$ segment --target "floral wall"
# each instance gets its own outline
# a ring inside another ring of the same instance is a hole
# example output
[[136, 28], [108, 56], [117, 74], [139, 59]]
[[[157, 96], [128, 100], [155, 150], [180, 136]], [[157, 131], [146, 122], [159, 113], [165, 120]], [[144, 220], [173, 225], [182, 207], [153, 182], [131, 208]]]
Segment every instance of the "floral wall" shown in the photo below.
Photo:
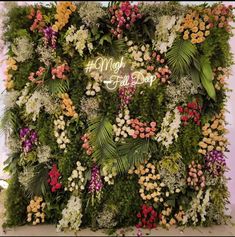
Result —
[[[127, 224], [139, 227], [154, 228], [159, 224], [167, 228], [174, 224], [183, 225], [208, 225], [225, 223], [229, 217], [225, 212], [229, 201], [226, 176], [231, 177], [227, 169], [233, 167], [233, 161], [224, 157], [229, 148], [233, 151], [233, 144], [229, 147], [226, 136], [225, 115], [229, 123], [228, 128], [233, 131], [233, 112], [226, 114], [223, 109], [226, 103], [230, 108], [234, 93], [227, 103], [226, 93], [234, 84], [224, 79], [231, 77], [232, 60], [228, 42], [231, 38], [232, 6], [218, 4], [197, 6], [185, 6], [172, 3], [156, 5], [131, 5], [127, 2], [110, 4], [106, 7], [82, 4], [62, 3], [46, 7], [42, 6], [14, 8], [9, 12], [9, 28], [4, 32], [5, 42], [10, 44], [6, 69], [7, 77], [4, 84], [8, 92], [4, 98], [6, 106], [2, 121], [2, 128], [8, 135], [9, 154], [7, 156], [6, 168], [12, 175], [7, 193], [8, 197], [17, 190], [16, 201], [6, 200], [6, 219], [5, 226], [13, 226], [29, 222], [33, 224], [57, 222], [58, 230], [70, 229], [77, 231], [80, 226], [90, 226], [94, 229], [101, 228], [113, 229]], [[19, 209], [18, 218], [12, 218], [14, 206]], [[25, 26], [21, 28], [13, 19], [17, 16]], [[30, 61], [34, 54], [38, 55], [38, 60]], [[106, 194], [114, 194], [116, 202]], [[214, 56], [220, 51], [220, 59]], [[231, 132], [227, 137], [231, 139]]]

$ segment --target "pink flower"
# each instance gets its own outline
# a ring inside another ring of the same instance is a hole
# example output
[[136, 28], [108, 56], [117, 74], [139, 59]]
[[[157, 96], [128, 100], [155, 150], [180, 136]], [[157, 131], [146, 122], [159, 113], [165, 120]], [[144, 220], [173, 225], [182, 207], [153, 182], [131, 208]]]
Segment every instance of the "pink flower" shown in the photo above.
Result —
[[150, 125], [152, 127], [156, 127], [156, 122], [151, 122]]

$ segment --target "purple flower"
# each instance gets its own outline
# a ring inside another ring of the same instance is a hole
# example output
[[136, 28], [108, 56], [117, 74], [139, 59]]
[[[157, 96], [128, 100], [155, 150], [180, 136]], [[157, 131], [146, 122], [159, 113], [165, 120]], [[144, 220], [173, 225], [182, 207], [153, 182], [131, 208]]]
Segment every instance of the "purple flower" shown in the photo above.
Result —
[[48, 27], [44, 29], [43, 28], [44, 37], [46, 44], [49, 44], [53, 47], [51, 48], [56, 48], [56, 42], [57, 36], [57, 32], [54, 31], [50, 25], [49, 27]]
[[225, 158], [222, 152], [221, 151], [213, 150], [208, 153], [207, 154], [205, 158], [206, 162], [206, 164], [205, 164], [208, 171], [214, 176], [219, 176], [224, 174], [226, 167], [226, 163]]
[[103, 186], [103, 184], [100, 173], [99, 167], [95, 164], [96, 165], [93, 165], [91, 172], [91, 179], [89, 185], [89, 192], [92, 193], [97, 193], [102, 190]]
[[25, 137], [30, 131], [31, 130], [27, 127], [20, 129], [20, 137], [21, 139]]

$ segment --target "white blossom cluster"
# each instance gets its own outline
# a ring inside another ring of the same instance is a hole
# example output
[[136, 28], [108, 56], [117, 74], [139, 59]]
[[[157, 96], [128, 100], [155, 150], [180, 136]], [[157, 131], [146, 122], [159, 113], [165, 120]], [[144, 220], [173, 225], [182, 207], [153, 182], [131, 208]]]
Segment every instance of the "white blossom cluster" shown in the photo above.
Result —
[[166, 91], [165, 93], [168, 101], [167, 108], [170, 110], [176, 107], [179, 103], [184, 102], [186, 101], [188, 96], [190, 95], [194, 95], [198, 93], [198, 89], [193, 83], [192, 79], [189, 77], [182, 77], [181, 79], [180, 77], [179, 83], [176, 85], [167, 85]]
[[81, 26], [79, 30], [77, 30], [77, 28], [75, 26], [71, 25], [67, 31], [65, 37], [67, 45], [68, 44], [72, 43], [76, 50], [79, 52], [80, 56], [83, 56], [83, 52], [86, 47], [87, 47], [89, 51], [90, 53], [93, 49], [93, 45], [91, 41], [89, 35], [88, 30], [87, 28], [86, 30], [84, 25]]
[[116, 226], [117, 224], [115, 208], [111, 208], [107, 205], [105, 205], [105, 206], [101, 212], [99, 212], [96, 219], [99, 226], [99, 228], [106, 228], [110, 229]]
[[16, 103], [17, 99], [20, 94], [20, 92], [19, 91], [11, 90], [13, 91], [9, 91], [2, 96], [3, 102], [3, 103], [5, 106], [5, 107], [9, 109], [14, 107]]
[[[202, 224], [206, 219], [205, 217], [207, 213], [207, 209], [209, 208], [210, 204], [210, 189], [207, 189], [206, 192], [200, 189], [197, 195], [198, 196], [195, 196], [191, 202], [190, 209], [186, 211], [185, 215], [183, 218], [183, 224], [187, 224], [191, 219], [193, 223], [193, 225], [197, 225], [197, 224], [200, 220], [200, 224]], [[200, 219], [199, 220], [198, 215], [200, 215]]]
[[62, 114], [58, 119], [54, 120], [54, 136], [55, 136], [57, 140], [56, 140], [58, 144], [60, 149], [65, 150], [63, 151], [67, 152], [66, 145], [70, 143], [70, 141], [67, 135], [67, 131], [65, 130], [66, 124], [64, 120], [64, 116]]
[[14, 58], [17, 62], [23, 62], [27, 60], [32, 58], [34, 49], [33, 41], [32, 43], [29, 38], [25, 36], [23, 36], [15, 39], [14, 44], [12, 46], [12, 50], [15, 55]]
[[39, 163], [43, 163], [47, 162], [50, 158], [51, 154], [51, 150], [50, 146], [44, 145], [42, 146], [38, 146], [37, 149], [37, 153], [38, 161]]
[[163, 119], [163, 121], [161, 125], [161, 130], [156, 136], [156, 140], [159, 142], [168, 149], [171, 144], [172, 144], [174, 139], [177, 140], [178, 136], [179, 129], [181, 124], [181, 117], [180, 113], [176, 107], [172, 113], [172, 111], [168, 111]]
[[179, 30], [182, 19], [182, 17], [178, 17], [174, 15], [173, 16], [165, 15], [160, 17], [159, 22], [156, 26], [155, 37], [155, 38], [153, 41], [154, 46], [156, 50], [160, 51], [161, 54], [165, 53], [172, 45], [177, 35], [177, 31]]
[[34, 171], [34, 167], [24, 167], [23, 171], [19, 173], [18, 180], [19, 178], [19, 181], [21, 184], [25, 189], [26, 191], [28, 186], [28, 185], [34, 176], [35, 175]]
[[90, 2], [84, 2], [82, 3], [81, 3], [78, 9], [78, 12], [80, 16], [82, 19], [83, 23], [90, 27], [94, 27], [97, 23], [98, 19], [103, 17], [105, 15], [105, 11], [102, 8], [100, 3]]
[[135, 68], [142, 67], [146, 64], [144, 63], [150, 61], [151, 57], [150, 52], [150, 45], [148, 44], [144, 44], [140, 46], [136, 45], [133, 44], [133, 41], [127, 41], [126, 43], [129, 48], [128, 49], [129, 57], [131, 58], [132, 62], [131, 61], [132, 68]]
[[104, 181], [108, 183], [109, 185], [113, 185], [114, 183], [114, 179], [117, 174], [116, 168], [114, 166], [110, 168], [110, 166], [108, 165], [104, 165], [102, 169], [102, 174], [104, 177]]
[[29, 82], [27, 83], [26, 84], [21, 92], [21, 94], [16, 102], [17, 105], [21, 107], [25, 104], [26, 104], [29, 98], [29, 94], [30, 84]]
[[58, 110], [59, 107], [58, 106], [55, 102], [54, 100], [46, 90], [42, 90], [42, 89], [40, 90], [36, 90], [29, 98], [26, 103], [25, 108], [26, 115], [32, 115], [32, 120], [35, 121], [39, 115], [41, 109], [44, 108], [45, 112], [49, 113], [50, 114], [55, 114]]
[[96, 93], [100, 92], [101, 88], [102, 79], [102, 75], [97, 71], [92, 71], [90, 74], [90, 75], [92, 79], [92, 81], [89, 81], [86, 87], [86, 95], [89, 96], [95, 96], [96, 94]]
[[71, 231], [78, 231], [82, 221], [82, 202], [80, 198], [81, 197], [74, 196], [72, 195], [69, 200], [66, 207], [62, 211], [62, 218], [59, 222], [57, 226], [57, 232], [62, 231], [65, 229], [67, 229]]
[[119, 113], [117, 118], [116, 119], [117, 124], [114, 124], [113, 127], [114, 132], [116, 137], [115, 136], [115, 141], [118, 141], [123, 138], [127, 138], [129, 134], [129, 136], [133, 135], [134, 131], [130, 126], [131, 121], [130, 118], [130, 113], [128, 108], [125, 108], [124, 111]]
[[49, 45], [42, 44], [44, 45], [38, 45], [37, 49], [36, 50], [36, 51], [39, 56], [39, 61], [43, 63], [48, 67], [52, 64], [51, 63], [55, 61], [56, 59], [56, 53], [55, 49], [52, 49], [54, 48], [47, 46]]
[[84, 171], [87, 169], [81, 165], [80, 161], [77, 161], [76, 165], [77, 165], [76, 169], [73, 170], [71, 175], [68, 179], [68, 184], [66, 188], [65, 186], [65, 191], [70, 190], [68, 191], [72, 192], [76, 190], [81, 191], [85, 189], [84, 184], [85, 180], [84, 175]]

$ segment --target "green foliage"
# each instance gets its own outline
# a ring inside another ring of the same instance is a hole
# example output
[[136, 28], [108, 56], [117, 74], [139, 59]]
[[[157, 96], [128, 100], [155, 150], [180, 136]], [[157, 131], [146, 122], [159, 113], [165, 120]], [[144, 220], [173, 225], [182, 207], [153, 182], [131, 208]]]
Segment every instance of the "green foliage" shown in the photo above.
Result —
[[4, 113], [2, 119], [1, 117], [0, 129], [0, 133], [7, 132], [11, 129], [16, 129], [18, 126], [19, 121], [18, 120], [18, 116], [16, 112], [16, 110], [12, 109], [7, 109]]
[[190, 64], [191, 64], [197, 52], [197, 49], [195, 45], [194, 45], [189, 41], [183, 40], [182, 38], [178, 37], [177, 37], [174, 42], [172, 46], [168, 52], [167, 51], [166, 57], [170, 66], [170, 67], [175, 74], [177, 75], [181, 75], [189, 71]]
[[108, 121], [106, 117], [99, 117], [94, 119], [91, 123], [88, 128], [88, 131], [90, 135], [90, 143], [93, 148], [94, 146], [94, 151], [92, 154], [93, 159], [97, 161], [99, 164], [103, 164], [105, 160], [111, 160], [115, 159], [116, 155], [116, 145], [114, 141], [113, 140], [113, 131], [112, 124]]
[[3, 227], [11, 227], [26, 224], [26, 220], [27, 216], [26, 208], [28, 204], [28, 200], [25, 196], [25, 194], [18, 180], [18, 176], [15, 173], [9, 181], [9, 184], [8, 188], [6, 192], [6, 198], [5, 202], [6, 214], [5, 212], [6, 217], [5, 224], [4, 222]]
[[144, 161], [150, 159], [149, 154], [157, 150], [157, 145], [155, 141], [152, 141], [148, 139], [139, 139], [133, 140], [131, 139], [127, 140], [126, 138], [126, 143], [120, 144], [118, 147], [118, 152], [119, 156], [117, 160], [117, 167], [119, 172], [121, 173], [125, 173], [131, 168], [134, 166], [137, 166], [144, 162]]

